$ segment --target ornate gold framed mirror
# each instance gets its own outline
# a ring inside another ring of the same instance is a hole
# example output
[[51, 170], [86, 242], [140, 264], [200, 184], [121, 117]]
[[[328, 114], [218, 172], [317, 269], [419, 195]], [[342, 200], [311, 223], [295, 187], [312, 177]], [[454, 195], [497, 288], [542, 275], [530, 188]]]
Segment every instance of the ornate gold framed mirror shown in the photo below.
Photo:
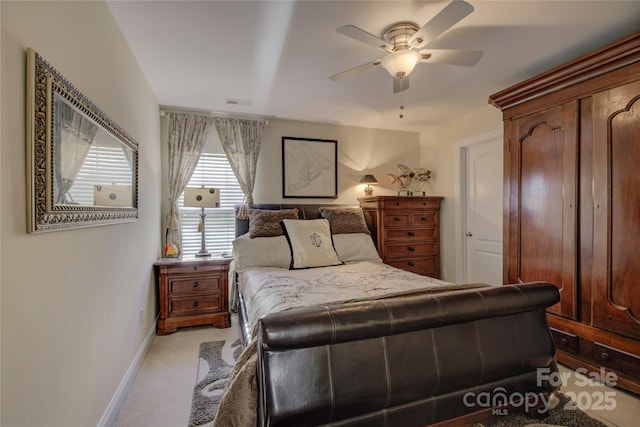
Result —
[[32, 233], [134, 221], [138, 216], [138, 144], [96, 106], [30, 47], [27, 51], [27, 157], [28, 231]]

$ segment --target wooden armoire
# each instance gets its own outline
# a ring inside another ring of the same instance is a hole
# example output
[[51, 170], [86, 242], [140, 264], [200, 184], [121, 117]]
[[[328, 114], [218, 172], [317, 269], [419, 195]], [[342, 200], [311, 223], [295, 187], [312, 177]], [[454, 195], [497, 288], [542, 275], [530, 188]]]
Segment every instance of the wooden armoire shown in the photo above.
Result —
[[503, 283], [515, 283], [541, 280], [554, 283], [560, 290], [560, 302], [549, 309], [548, 317], [559, 361], [573, 368], [584, 368], [597, 373], [602, 367], [617, 374], [619, 387], [640, 393], [640, 32], [490, 96], [490, 102], [502, 110], [504, 122], [504, 236]]

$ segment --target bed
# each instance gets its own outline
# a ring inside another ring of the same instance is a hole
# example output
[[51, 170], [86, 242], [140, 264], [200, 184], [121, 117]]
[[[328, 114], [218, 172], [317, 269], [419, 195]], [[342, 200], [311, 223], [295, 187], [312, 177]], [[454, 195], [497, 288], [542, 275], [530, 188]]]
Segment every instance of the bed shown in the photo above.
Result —
[[[286, 211], [290, 217], [283, 219], [284, 236], [250, 236], [249, 220], [236, 220], [235, 265], [238, 276], [235, 300], [245, 349], [232, 372], [213, 425], [243, 425], [425, 426], [509, 406], [543, 415], [555, 386], [547, 380], [557, 370], [554, 347], [546, 320], [546, 308], [559, 301], [557, 287], [544, 282], [496, 287], [483, 284], [457, 285], [396, 269], [381, 262], [365, 229], [341, 233], [339, 216], [318, 205], [255, 205], [252, 212], [277, 216]], [[300, 257], [297, 251], [298, 235], [310, 236], [315, 249], [328, 238], [337, 258], [317, 259]], [[359, 209], [334, 205], [335, 212]]]

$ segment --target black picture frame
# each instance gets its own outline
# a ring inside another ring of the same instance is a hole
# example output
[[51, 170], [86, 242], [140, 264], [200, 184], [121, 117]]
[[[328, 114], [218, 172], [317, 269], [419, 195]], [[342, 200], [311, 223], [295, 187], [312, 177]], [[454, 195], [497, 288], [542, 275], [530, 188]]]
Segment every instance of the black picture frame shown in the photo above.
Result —
[[337, 173], [337, 140], [305, 138], [282, 136], [282, 198], [327, 198], [336, 199], [338, 186]]

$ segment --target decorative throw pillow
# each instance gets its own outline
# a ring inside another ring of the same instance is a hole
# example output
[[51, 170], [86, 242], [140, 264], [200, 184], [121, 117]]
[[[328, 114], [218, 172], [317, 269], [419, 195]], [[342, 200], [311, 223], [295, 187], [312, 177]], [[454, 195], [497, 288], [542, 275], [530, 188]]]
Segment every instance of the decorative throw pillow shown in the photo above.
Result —
[[285, 219], [281, 223], [290, 246], [292, 258], [290, 269], [296, 269], [340, 265], [342, 263], [338, 257], [332, 243], [332, 238], [329, 223], [326, 219], [306, 220], [293, 220]]
[[327, 219], [329, 221], [332, 234], [339, 234], [362, 233], [371, 234], [366, 224], [363, 212], [360, 207], [339, 207], [334, 208], [330, 207], [322, 207], [320, 210], [322, 217]]
[[298, 219], [298, 208], [293, 209], [273, 210], [268, 210], [252, 209], [249, 214], [249, 234], [250, 238], [261, 237], [270, 237], [282, 235], [284, 234], [281, 226], [280, 221], [284, 219]]

